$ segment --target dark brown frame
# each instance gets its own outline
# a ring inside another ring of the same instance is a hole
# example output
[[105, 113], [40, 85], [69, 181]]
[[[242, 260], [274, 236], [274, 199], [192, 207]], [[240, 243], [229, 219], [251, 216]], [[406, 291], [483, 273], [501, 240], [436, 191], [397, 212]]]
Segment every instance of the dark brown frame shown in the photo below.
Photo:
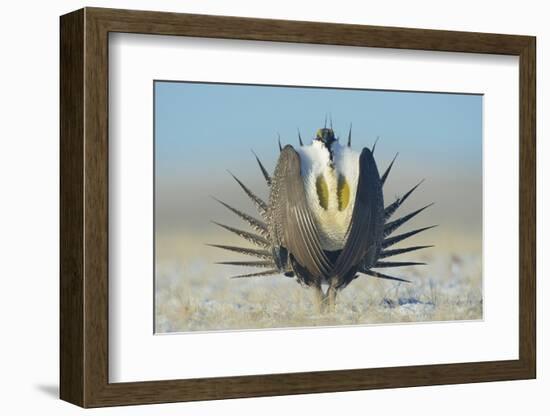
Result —
[[[60, 395], [63, 400], [85, 407], [90, 407], [294, 394], [524, 379], [536, 378], [536, 189], [535, 164], [536, 92], [535, 88], [536, 38], [526, 36], [444, 31], [215, 16], [91, 8], [85, 8], [60, 17], [60, 58], [61, 74], [60, 107], [61, 159], [60, 326]], [[511, 55], [519, 56], [520, 74], [520, 141], [520, 225], [519, 306], [519, 360], [281, 374], [125, 383], [109, 383], [108, 376], [108, 75], [108, 36], [109, 32], [118, 32], [356, 46]]]

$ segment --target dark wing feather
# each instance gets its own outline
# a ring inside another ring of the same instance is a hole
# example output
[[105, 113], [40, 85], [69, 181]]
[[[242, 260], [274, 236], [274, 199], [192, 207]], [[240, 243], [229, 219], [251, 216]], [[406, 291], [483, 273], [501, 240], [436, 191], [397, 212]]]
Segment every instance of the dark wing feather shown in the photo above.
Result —
[[382, 188], [381, 181], [375, 161], [371, 152], [368, 148], [364, 148], [360, 156], [359, 165], [359, 175], [355, 203], [347, 239], [343, 249], [337, 260], [334, 271], [335, 275], [342, 279], [352, 269], [365, 261], [373, 261], [380, 249], [380, 243], [382, 239], [384, 222], [384, 212]]
[[308, 271], [319, 278], [329, 276], [331, 265], [321, 247], [315, 224], [307, 204], [301, 170], [301, 162], [298, 154], [291, 145], [286, 145], [281, 152], [273, 178], [270, 200], [270, 206], [272, 210], [271, 221], [271, 228], [276, 245], [284, 246], [298, 263]]

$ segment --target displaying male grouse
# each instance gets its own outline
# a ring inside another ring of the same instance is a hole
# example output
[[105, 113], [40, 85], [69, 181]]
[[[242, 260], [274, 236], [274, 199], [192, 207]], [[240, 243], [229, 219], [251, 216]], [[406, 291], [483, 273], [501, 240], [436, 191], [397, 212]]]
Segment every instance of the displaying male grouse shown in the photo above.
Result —
[[394, 236], [390, 236], [396, 229], [431, 205], [419, 209], [394, 221], [389, 220], [399, 207], [422, 182], [384, 208], [383, 186], [394, 163], [395, 157], [380, 177], [373, 155], [375, 149], [364, 148], [360, 154], [351, 148], [351, 128], [346, 145], [342, 146], [331, 127], [319, 129], [311, 145], [304, 145], [299, 134], [299, 148], [286, 145], [283, 149], [279, 142], [280, 154], [274, 173], [270, 175], [256, 155], [255, 157], [270, 190], [268, 203], [264, 202], [238, 179], [233, 177], [255, 205], [262, 219], [257, 219], [220, 201], [227, 208], [237, 215], [252, 227], [254, 233], [215, 223], [258, 247], [255, 249], [222, 245], [212, 246], [255, 257], [257, 261], [221, 262], [228, 265], [256, 267], [268, 270], [233, 277], [238, 278], [274, 275], [281, 273], [289, 277], [296, 277], [297, 281], [316, 290], [320, 310], [334, 310], [336, 294], [362, 273], [378, 278], [410, 282], [372, 269], [377, 269], [426, 264], [414, 262], [385, 261], [381, 259], [433, 246], [416, 246], [393, 249], [389, 248], [407, 238], [433, 227], [425, 227]]

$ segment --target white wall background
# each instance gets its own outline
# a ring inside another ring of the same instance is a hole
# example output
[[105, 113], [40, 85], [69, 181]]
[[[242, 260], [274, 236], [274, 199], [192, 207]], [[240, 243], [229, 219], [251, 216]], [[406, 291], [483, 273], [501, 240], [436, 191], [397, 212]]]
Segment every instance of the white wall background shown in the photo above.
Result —
[[0, 411], [4, 414], [77, 414], [83, 410], [58, 400], [58, 123], [59, 53], [58, 16], [83, 6], [96, 6], [303, 20], [537, 35], [538, 83], [538, 231], [539, 349], [538, 380], [404, 389], [161, 405], [88, 411], [87, 414], [241, 414], [297, 414], [303, 412], [319, 414], [420, 414], [425, 415], [502, 414], [521, 414], [549, 408], [547, 393], [550, 386], [550, 362], [544, 354], [550, 330], [542, 331], [550, 309], [544, 307], [543, 300], [549, 298], [550, 285], [544, 283], [543, 256], [544, 240], [550, 238], [549, 223], [543, 223], [542, 213], [549, 203], [544, 201], [543, 184], [550, 173], [542, 166], [550, 161], [550, 147], [546, 142], [543, 128], [546, 102], [550, 99], [547, 73], [550, 69], [545, 63], [550, 55], [550, 29], [545, 2], [539, 1], [414, 1], [353, 1], [239, 0], [226, 1], [206, 0], [171, 1], [167, 0], [81, 1], [58, 0], [46, 2], [4, 2], [0, 16], [1, 43], [0, 80], [0, 190], [0, 317], [1, 321], [0, 366]]

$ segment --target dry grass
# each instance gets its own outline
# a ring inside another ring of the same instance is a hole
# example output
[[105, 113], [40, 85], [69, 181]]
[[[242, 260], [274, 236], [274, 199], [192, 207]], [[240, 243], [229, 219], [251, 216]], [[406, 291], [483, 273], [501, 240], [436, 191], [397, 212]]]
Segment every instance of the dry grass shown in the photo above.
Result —
[[[408, 278], [413, 284], [401, 283], [366, 277], [358, 278], [339, 294], [335, 312], [322, 315], [316, 312], [312, 290], [301, 286], [293, 279], [282, 276], [262, 277], [247, 279], [229, 279], [231, 275], [249, 271], [213, 264], [217, 261], [236, 258], [213, 248], [206, 248], [200, 238], [171, 237], [158, 240], [157, 252], [163, 254], [158, 258], [156, 278], [156, 331], [161, 333], [174, 332], [319, 326], [349, 325], [434, 321], [473, 320], [482, 318], [482, 308], [481, 252], [470, 247], [460, 253], [450, 245], [420, 252], [406, 259], [425, 261], [429, 265], [397, 269], [393, 269], [394, 273]], [[229, 241], [225, 234], [222, 240], [217, 236], [211, 236], [205, 241]]]

